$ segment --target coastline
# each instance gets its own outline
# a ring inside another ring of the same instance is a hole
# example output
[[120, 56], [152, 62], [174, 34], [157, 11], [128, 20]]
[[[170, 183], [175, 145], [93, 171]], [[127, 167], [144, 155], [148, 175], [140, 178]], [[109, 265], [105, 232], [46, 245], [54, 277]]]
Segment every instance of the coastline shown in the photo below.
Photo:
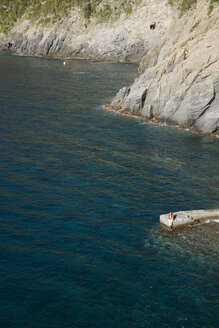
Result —
[[150, 119], [146, 118], [140, 115], [132, 114], [128, 112], [126, 112], [122, 109], [120, 109], [116, 108], [109, 103], [110, 104], [105, 104], [101, 106], [101, 109], [119, 115], [135, 119], [146, 123], [154, 126], [158, 126], [162, 128], [170, 128], [178, 130], [184, 131], [197, 135], [204, 136], [208, 136], [212, 137], [216, 139], [219, 139], [219, 135], [209, 134], [204, 133], [187, 128], [179, 125], [169, 124], [166, 122], [162, 122], [158, 120], [154, 119], [156, 118]]
[[211, 13], [208, 13], [208, 3], [199, 0], [195, 6], [181, 17], [174, 20], [171, 26], [155, 47], [150, 50], [142, 59], [139, 66], [139, 75], [131, 86], [121, 88], [112, 100], [110, 108], [116, 111], [123, 111], [130, 116], [137, 115], [142, 121], [144, 119], [158, 123], [165, 124], [195, 133], [219, 137], [219, 37], [219, 29], [218, 25], [219, 15], [219, 7], [215, 6]]
[[[71, 13], [70, 17], [55, 26], [31, 25], [24, 19], [17, 22], [8, 36], [0, 34], [0, 48], [6, 48], [11, 44], [10, 50], [21, 56], [29, 56], [67, 60], [87, 60], [93, 62], [122, 63], [139, 63], [139, 74], [131, 86], [122, 88], [114, 97], [111, 104], [105, 106], [108, 110], [146, 122], [162, 126], [164, 125], [198, 134], [209, 135], [219, 138], [219, 46], [218, 11], [219, 7], [215, 5], [211, 13], [208, 12], [210, 4], [200, 0], [180, 17], [175, 7], [171, 7], [168, 2], [164, 0], [161, 3], [157, 0], [153, 4], [151, 0], [147, 2], [143, 1], [130, 15], [123, 15], [116, 21], [98, 23], [95, 17], [88, 23], [77, 10]], [[152, 19], [155, 23], [156, 29], [151, 29]]]
[[[194, 130], [187, 127], [180, 126], [179, 124], [170, 124], [167, 122], [158, 120], [155, 118], [150, 119], [143, 116], [139, 113], [140, 114], [134, 114], [130, 111], [125, 111], [122, 107], [116, 106], [114, 106], [110, 103], [106, 104], [104, 104], [100, 106], [101, 109], [119, 115], [135, 119], [155, 126], [164, 127], [175, 129], [188, 132], [196, 135], [209, 136], [210, 136], [216, 139], [219, 139], [219, 135], [213, 134], [209, 134]], [[48, 57], [37, 55], [35, 55], [19, 54], [10, 50], [2, 49], [1, 48], [0, 52], [8, 52], [14, 56], [23, 57], [27, 57], [46, 58], [50, 59], [67, 60], [72, 61], [76, 60], [80, 60], [92, 62], [113, 63], [122, 63], [127, 64], [135, 63], [137, 62], [130, 61], [122, 62], [118, 60], [102, 60], [86, 58], [74, 57], [76, 58], [68, 58], [52, 57]]]
[[[142, 0], [139, 4], [133, 5], [131, 13], [121, 12], [120, 16], [116, 17], [112, 16], [109, 20], [94, 15], [88, 19], [85, 18], [80, 8], [76, 7], [71, 11], [59, 22], [58, 21], [53, 24], [44, 24], [39, 21], [30, 21], [25, 15], [16, 21], [12, 29], [6, 34], [0, 33], [0, 48], [7, 48], [10, 43], [11, 49], [19, 54], [68, 59], [83, 59], [99, 61], [116, 62], [140, 62], [143, 56], [152, 48], [157, 44], [170, 25], [174, 16], [173, 10], [166, 0], [150, 0], [148, 1]], [[150, 27], [153, 22], [157, 22], [156, 29], [151, 29]], [[98, 7], [101, 13], [101, 2]]]

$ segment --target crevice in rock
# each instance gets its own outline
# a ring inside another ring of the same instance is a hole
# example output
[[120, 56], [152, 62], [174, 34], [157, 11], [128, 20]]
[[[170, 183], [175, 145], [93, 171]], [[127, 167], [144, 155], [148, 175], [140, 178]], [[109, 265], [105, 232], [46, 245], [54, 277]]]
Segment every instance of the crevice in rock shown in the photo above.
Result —
[[144, 106], [145, 102], [147, 93], [147, 88], [143, 93], [141, 99], [141, 110]]
[[216, 97], [216, 93], [214, 89], [213, 95], [209, 102], [202, 108], [203, 110], [203, 111], [200, 115], [198, 119], [203, 115], [204, 115], [207, 110], [210, 106], [213, 101], [214, 101]]
[[196, 119], [191, 126], [193, 126], [196, 122], [197, 121], [202, 117], [200, 116], [203, 116], [209, 108], [211, 104], [212, 104], [216, 97], [216, 93], [214, 89], [213, 95], [209, 102], [202, 108], [203, 111], [201, 113]]
[[211, 133], [215, 135], [219, 134], [216, 132], [219, 131], [218, 127], [216, 127], [215, 130], [214, 129]]
[[49, 44], [47, 49], [46, 56], [48, 56], [49, 52], [53, 45], [54, 41], [54, 39], [52, 39], [51, 42], [51, 44]]

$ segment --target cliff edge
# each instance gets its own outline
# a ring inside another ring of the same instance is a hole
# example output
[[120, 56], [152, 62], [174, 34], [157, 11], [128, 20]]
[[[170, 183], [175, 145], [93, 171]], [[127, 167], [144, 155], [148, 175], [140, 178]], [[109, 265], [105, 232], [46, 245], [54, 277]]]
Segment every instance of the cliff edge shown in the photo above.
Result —
[[[38, 6], [41, 5], [39, 14], [31, 5], [23, 9], [23, 14], [13, 24], [7, 21], [3, 27], [13, 25], [7, 33], [0, 34], [0, 49], [7, 48], [11, 43], [11, 49], [18, 54], [25, 55], [32, 55], [72, 59], [76, 58], [83, 59], [114, 61], [128, 61], [139, 62], [144, 55], [153, 47], [154, 47], [171, 24], [174, 14], [167, 0], [102, 0], [98, 1], [94, 0], [80, 1], [81, 5], [74, 5], [75, 0], [71, 2], [71, 7], [67, 7], [66, 13], [58, 12], [57, 5], [55, 0], [41, 2], [40, 0], [34, 0]], [[63, 6], [68, 4], [69, 0], [63, 0]], [[5, 5], [5, 11], [13, 10]], [[35, 19], [31, 18], [33, 14], [34, 11]], [[49, 6], [46, 13], [46, 5]]]
[[[108, 108], [127, 115], [135, 115], [142, 119], [165, 123], [208, 134], [219, 136], [219, 0], [87, 0], [79, 1], [34, 0], [30, 3], [25, 1], [8, 2], [4, 0], [0, 8], [0, 49], [10, 49], [21, 55], [32, 55], [73, 59], [73, 58], [97, 60], [118, 61], [140, 61], [139, 75], [132, 86], [122, 88], [112, 101]], [[11, 10], [16, 14], [10, 16]]]
[[141, 61], [139, 68], [140, 75], [131, 87], [125, 87], [120, 90], [109, 106], [110, 109], [119, 111], [120, 113], [137, 116], [147, 120], [152, 120], [178, 126], [200, 132], [210, 134], [219, 135], [219, 8], [217, 3], [211, 12], [209, 10], [209, 1], [198, 0], [196, 5], [194, 6], [180, 18], [174, 20], [168, 30], [155, 47], [151, 49]]

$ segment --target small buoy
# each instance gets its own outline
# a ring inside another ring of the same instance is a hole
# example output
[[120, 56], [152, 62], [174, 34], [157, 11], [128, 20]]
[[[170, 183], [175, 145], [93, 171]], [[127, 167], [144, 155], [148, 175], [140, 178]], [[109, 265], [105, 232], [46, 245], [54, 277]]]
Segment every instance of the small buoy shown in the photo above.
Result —
[[68, 65], [69, 64], [66, 60], [65, 62], [64, 60], [63, 65]]

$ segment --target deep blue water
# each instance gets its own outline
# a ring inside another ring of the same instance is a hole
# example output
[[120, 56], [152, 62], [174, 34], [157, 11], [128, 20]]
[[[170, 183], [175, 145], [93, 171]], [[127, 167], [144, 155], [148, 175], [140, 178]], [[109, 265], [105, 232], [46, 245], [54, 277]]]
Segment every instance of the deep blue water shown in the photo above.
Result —
[[168, 233], [160, 230], [159, 215], [170, 211], [219, 207], [219, 140], [206, 136], [195, 135], [182, 131], [143, 124], [137, 120], [116, 115], [100, 109], [101, 105], [109, 101], [119, 88], [132, 82], [137, 74], [137, 66], [133, 64], [92, 63], [84, 61], [73, 61], [64, 67], [61, 60], [18, 57], [2, 52], [0, 56], [0, 270], [0, 327], [33, 328], [60, 328], [81, 327], [98, 328], [167, 327], [194, 328], [202, 327], [217, 328], [219, 321], [219, 224], [211, 224], [196, 228]]

